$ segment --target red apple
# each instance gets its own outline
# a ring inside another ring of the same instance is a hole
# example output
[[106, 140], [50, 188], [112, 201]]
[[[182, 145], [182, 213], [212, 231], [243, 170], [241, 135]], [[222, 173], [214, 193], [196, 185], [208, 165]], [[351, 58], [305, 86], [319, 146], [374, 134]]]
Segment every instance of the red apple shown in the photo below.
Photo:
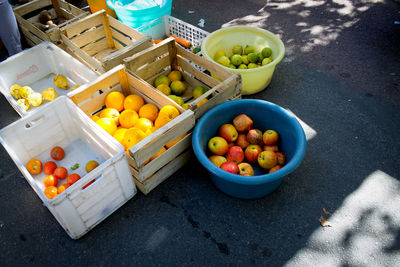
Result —
[[239, 169], [238, 165], [234, 162], [230, 161], [228, 161], [226, 162], [222, 164], [221, 164], [220, 168], [226, 171], [234, 174], [238, 174], [239, 173]]
[[224, 155], [227, 153], [228, 149], [228, 145], [227, 141], [223, 138], [218, 136], [211, 138], [208, 143], [208, 147], [211, 152], [212, 153], [216, 155]]
[[239, 173], [240, 175], [249, 176], [254, 176], [254, 172], [253, 168], [249, 163], [243, 162], [239, 164], [238, 163]]
[[272, 151], [277, 152], [279, 150], [277, 145], [264, 145], [263, 148], [264, 151]]
[[262, 151], [259, 155], [257, 160], [259, 165], [263, 168], [265, 169], [269, 169], [277, 165], [277, 156], [275, 152], [271, 151]]
[[240, 114], [233, 119], [233, 124], [237, 131], [240, 132], [246, 132], [250, 130], [253, 124], [253, 122], [251, 118], [245, 114]]
[[238, 137], [235, 143], [236, 145], [241, 147], [242, 149], [246, 149], [246, 148], [249, 144], [249, 142], [247, 140], [247, 134], [245, 133], [239, 133]]
[[282, 166], [281, 165], [277, 165], [273, 167], [269, 170], [269, 174], [270, 173], [274, 172], [282, 168]]
[[284, 153], [280, 152], [276, 152], [278, 164], [282, 166], [285, 165], [286, 161], [286, 158]]
[[235, 142], [238, 136], [238, 133], [234, 126], [231, 124], [223, 124], [219, 129], [218, 131], [218, 135], [222, 137], [228, 142]]
[[251, 144], [261, 144], [263, 141], [263, 134], [261, 130], [257, 129], [250, 129], [247, 134], [247, 141]]
[[230, 148], [227, 153], [226, 156], [227, 161], [231, 161], [237, 163], [237, 164], [243, 161], [244, 159], [244, 153], [242, 148], [238, 146], [234, 146]]
[[218, 167], [222, 166], [220, 165], [227, 161], [225, 157], [223, 156], [217, 155], [213, 155], [209, 157], [209, 160], [213, 163]]
[[258, 156], [262, 151], [261, 147], [259, 145], [251, 144], [245, 150], [245, 157], [247, 161], [251, 163], [255, 163], [257, 161], [258, 157]]
[[265, 145], [272, 145], [276, 144], [279, 138], [279, 134], [276, 131], [272, 130], [269, 130], [265, 131], [262, 138]]

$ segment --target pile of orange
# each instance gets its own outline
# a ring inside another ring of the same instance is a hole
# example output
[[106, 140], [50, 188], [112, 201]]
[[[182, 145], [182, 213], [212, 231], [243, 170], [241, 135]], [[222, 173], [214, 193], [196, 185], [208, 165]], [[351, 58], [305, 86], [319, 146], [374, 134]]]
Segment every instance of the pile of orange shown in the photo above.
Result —
[[[120, 143], [124, 146], [125, 150], [127, 150], [155, 131], [175, 118], [180, 114], [177, 108], [171, 105], [165, 105], [160, 109], [155, 105], [150, 103], [146, 103], [141, 95], [131, 94], [127, 96], [118, 91], [113, 91], [108, 94], [105, 99], [105, 108], [95, 115], [90, 116], [94, 121], [116, 139]], [[160, 152], [153, 156], [154, 158], [165, 151], [169, 147], [164, 147]]]

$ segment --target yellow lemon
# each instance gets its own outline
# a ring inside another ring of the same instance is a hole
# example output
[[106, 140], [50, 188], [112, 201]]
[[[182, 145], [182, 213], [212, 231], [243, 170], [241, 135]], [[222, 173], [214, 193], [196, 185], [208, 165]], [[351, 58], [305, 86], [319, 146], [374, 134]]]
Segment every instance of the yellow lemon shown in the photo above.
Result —
[[156, 89], [163, 93], [163, 94], [167, 95], [171, 94], [171, 88], [167, 85], [165, 84], [161, 84], [157, 86]]
[[114, 108], [105, 108], [100, 112], [98, 116], [101, 118], [109, 118], [113, 119], [116, 125], [118, 126], [119, 124], [119, 118], [120, 114], [118, 110]]
[[67, 79], [64, 75], [56, 75], [53, 79], [55, 86], [63, 89], [66, 90], [70, 87]]
[[21, 86], [17, 84], [15, 84], [11, 86], [9, 92], [10, 90], [10, 94], [17, 100], [23, 98], [20, 95], [19, 88], [20, 90]]
[[28, 110], [30, 106], [28, 100], [24, 99], [18, 99], [17, 102], [18, 105], [20, 106], [26, 111]]
[[96, 122], [98, 125], [111, 135], [115, 135], [114, 134], [117, 129], [117, 127], [113, 119], [109, 118], [101, 118], [96, 121]]
[[152, 129], [153, 125], [152, 121], [146, 118], [139, 118], [135, 124], [134, 127], [141, 129], [144, 133], [145, 132], [150, 129]]
[[43, 100], [42, 95], [40, 93], [36, 92], [29, 94], [27, 98], [26, 99], [28, 100], [29, 104], [36, 107], [42, 104]]
[[[122, 143], [125, 133], [129, 130], [125, 128], [120, 128], [116, 130], [113, 136], [117, 141], [123, 145], [123, 143]], [[124, 145], [125, 149], [127, 148]]]
[[27, 86], [24, 86], [20, 88], [19, 89], [20, 98], [27, 98], [30, 94], [34, 93], [33, 89], [31, 87]]

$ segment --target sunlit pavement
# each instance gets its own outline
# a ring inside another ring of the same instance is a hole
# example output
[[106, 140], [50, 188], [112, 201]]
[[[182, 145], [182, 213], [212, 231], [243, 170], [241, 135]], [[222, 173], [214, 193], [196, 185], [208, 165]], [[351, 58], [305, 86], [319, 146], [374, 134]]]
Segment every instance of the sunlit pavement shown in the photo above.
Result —
[[[156, 265], [213, 266], [399, 266], [400, 257], [400, 25], [394, 23], [400, 20], [400, 5], [394, 1], [299, 1], [219, 1], [174, 0], [172, 15], [196, 26], [203, 18], [205, 30], [210, 32], [221, 27], [242, 24], [264, 28], [278, 34], [286, 45], [286, 58], [277, 66], [271, 85], [260, 93], [245, 97], [268, 100], [280, 105], [295, 114], [305, 130], [308, 142], [306, 156], [297, 170], [289, 175], [274, 193], [259, 200], [240, 200], [228, 197], [215, 188], [207, 176], [207, 171], [194, 159], [186, 166], [146, 196], [139, 194], [86, 235], [77, 241], [71, 240], [32, 190], [3, 148], [1, 146], [0, 199], [0, 266], [29, 265], [90, 265], [117, 266], [121, 265], [152, 266]], [[1, 96], [0, 115], [2, 128], [17, 119], [17, 114]]]

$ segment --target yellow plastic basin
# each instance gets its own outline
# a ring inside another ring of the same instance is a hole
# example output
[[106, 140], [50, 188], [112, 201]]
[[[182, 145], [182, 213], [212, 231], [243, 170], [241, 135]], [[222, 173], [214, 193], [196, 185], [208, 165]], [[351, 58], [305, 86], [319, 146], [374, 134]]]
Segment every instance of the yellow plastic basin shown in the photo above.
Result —
[[269, 85], [276, 66], [282, 59], [285, 52], [285, 48], [283, 43], [276, 35], [269, 31], [257, 27], [241, 26], [234, 26], [223, 28], [213, 32], [203, 40], [201, 48], [203, 56], [207, 59], [213, 61], [214, 54], [219, 50], [224, 50], [229, 58], [232, 54], [232, 47], [235, 45], [241, 45], [244, 47], [247, 45], [252, 45], [258, 53], [264, 48], [268, 46], [272, 49], [272, 57], [273, 61], [267, 65], [252, 69], [234, 69], [222, 66], [227, 70], [233, 73], [237, 73], [241, 74], [242, 80], [242, 94], [245, 95], [253, 94], [261, 91]]

